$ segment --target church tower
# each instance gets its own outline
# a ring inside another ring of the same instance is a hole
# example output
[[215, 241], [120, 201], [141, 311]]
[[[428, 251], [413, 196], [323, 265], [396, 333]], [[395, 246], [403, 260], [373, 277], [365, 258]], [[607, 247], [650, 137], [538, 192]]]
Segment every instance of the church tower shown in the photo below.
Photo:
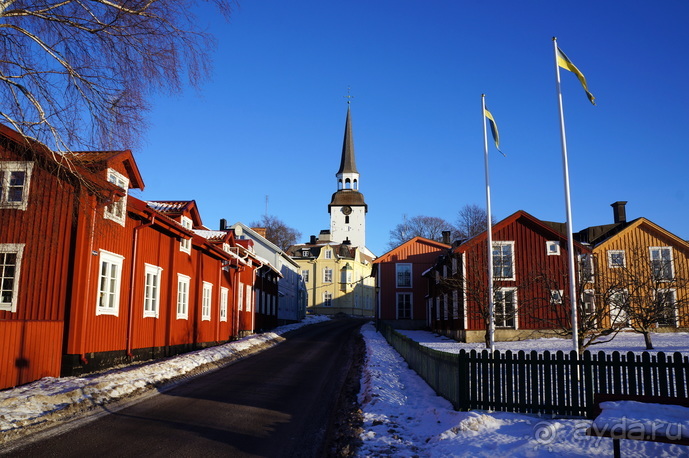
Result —
[[328, 211], [330, 215], [331, 242], [340, 243], [348, 241], [352, 246], [365, 248], [365, 221], [367, 210], [367, 205], [364, 201], [364, 195], [359, 191], [360, 187], [359, 174], [356, 167], [350, 107], [348, 103], [341, 160], [339, 169], [336, 174], [338, 190], [332, 196], [331, 202], [328, 206]]

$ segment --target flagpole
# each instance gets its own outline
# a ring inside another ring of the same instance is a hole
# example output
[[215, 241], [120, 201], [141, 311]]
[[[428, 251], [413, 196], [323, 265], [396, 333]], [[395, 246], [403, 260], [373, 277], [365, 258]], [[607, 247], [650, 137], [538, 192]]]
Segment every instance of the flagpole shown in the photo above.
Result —
[[489, 346], [491, 353], [494, 351], [494, 300], [492, 242], [492, 227], [491, 223], [492, 219], [491, 210], [490, 187], [489, 170], [488, 144], [486, 118], [485, 94], [482, 94], [482, 114], [483, 124], [484, 146], [485, 178], [486, 183], [487, 233], [487, 249], [488, 271], [488, 307], [489, 321], [487, 330], [489, 339]]
[[568, 160], [562, 94], [561, 89], [560, 74], [558, 62], [558, 50], [556, 37], [553, 37], [556, 75], [556, 85], [559, 107], [560, 126], [564, 181], [566, 212], [566, 222], [568, 249], [569, 281], [569, 293], [571, 306], [572, 338], [573, 350], [579, 354], [578, 333], [577, 301], [576, 292], [576, 276], [572, 222]]

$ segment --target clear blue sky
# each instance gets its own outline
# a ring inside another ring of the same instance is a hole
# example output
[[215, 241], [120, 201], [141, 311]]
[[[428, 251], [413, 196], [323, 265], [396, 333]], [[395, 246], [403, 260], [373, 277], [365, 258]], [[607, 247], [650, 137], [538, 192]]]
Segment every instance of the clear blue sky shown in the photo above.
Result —
[[492, 148], [490, 159], [493, 213], [497, 221], [521, 209], [543, 220], [565, 221], [565, 206], [552, 37], [557, 36], [559, 46], [584, 73], [598, 104], [592, 107], [573, 73], [561, 73], [569, 154], [574, 229], [612, 222], [611, 202], [626, 200], [628, 219], [644, 216], [684, 239], [689, 239], [689, 148], [686, 139], [689, 128], [689, 2], [683, 0], [639, 1], [515, 1], [403, 0], [304, 1], [242, 0], [229, 23], [209, 8], [199, 12], [199, 23], [218, 39], [212, 80], [179, 96], [155, 96], [143, 145], [135, 153], [147, 188], [137, 196], [147, 200], [196, 200], [205, 226], [216, 229], [220, 218], [249, 223], [268, 211], [302, 233], [302, 242], [330, 226], [327, 206], [336, 185], [346, 111], [347, 86], [351, 86], [354, 136], [361, 190], [368, 204], [367, 245], [377, 255], [385, 253], [390, 231], [406, 215], [438, 216], [454, 222], [458, 210], [467, 203], [485, 206], [481, 93], [487, 93], [487, 103], [499, 126], [504, 158]]

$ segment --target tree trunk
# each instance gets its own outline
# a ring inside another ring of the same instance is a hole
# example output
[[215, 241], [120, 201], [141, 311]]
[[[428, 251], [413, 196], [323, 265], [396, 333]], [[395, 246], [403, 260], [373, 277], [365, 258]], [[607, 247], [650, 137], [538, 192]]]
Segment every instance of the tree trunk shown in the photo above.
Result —
[[646, 331], [641, 334], [643, 334], [646, 347], [647, 350], [652, 350], [653, 348], [652, 339], [651, 341], [651, 336], [650, 332]]

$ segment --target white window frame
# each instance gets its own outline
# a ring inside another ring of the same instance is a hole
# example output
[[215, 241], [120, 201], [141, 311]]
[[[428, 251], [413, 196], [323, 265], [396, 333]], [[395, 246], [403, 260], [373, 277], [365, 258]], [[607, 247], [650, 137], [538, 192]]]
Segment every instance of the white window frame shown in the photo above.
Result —
[[[33, 162], [25, 161], [0, 161], [0, 208], [15, 209], [25, 211], [28, 205], [31, 178], [33, 167]], [[24, 172], [24, 182], [21, 186], [22, 190], [22, 197], [20, 201], [9, 201], [9, 193], [10, 187], [19, 187], [17, 186], [10, 186], [10, 175], [14, 172]]]
[[125, 226], [127, 206], [127, 198], [129, 183], [129, 179], [125, 176], [113, 169], [107, 169], [107, 181], [123, 189], [125, 195], [117, 200], [115, 200], [105, 207], [104, 212], [104, 218], [111, 220], [123, 226]]
[[[626, 255], [625, 250], [607, 250], [608, 266], [610, 268], [622, 268], [626, 267]], [[612, 261], [615, 255], [622, 255], [622, 261], [621, 265]]]
[[[3, 289], [4, 280], [11, 278], [5, 275], [5, 266], [0, 263], [0, 311], [7, 311], [12, 313], [16, 313], [17, 309], [19, 286], [21, 266], [25, 244], [0, 244], [0, 253], [4, 254], [13, 253], [15, 254], [14, 268], [14, 273], [12, 276], [12, 288]], [[5, 291], [9, 291], [10, 297], [9, 302], [3, 299]]]
[[[121, 289], [122, 271], [124, 256], [101, 249], [99, 252], [98, 277], [98, 294], [96, 300], [96, 315], [108, 315], [119, 316], [120, 293]], [[106, 293], [111, 299], [111, 305], [103, 305], [103, 298]], [[103, 269], [105, 263], [108, 271], [106, 278], [104, 278]], [[116, 267], [116, 273], [112, 275], [111, 267]]]
[[563, 302], [563, 297], [564, 291], [562, 290], [550, 290], [550, 304], [553, 305], [561, 305]]
[[327, 248], [324, 252], [324, 259], [332, 259], [332, 250], [328, 249]]
[[177, 276], [177, 309], [176, 318], [181, 319], [188, 320], [189, 301], [190, 289], [191, 278], [186, 275], [178, 273]]
[[[182, 237], [180, 240], [180, 251], [190, 254], [191, 252], [191, 246], [192, 242], [191, 238], [186, 238]], [[180, 220], [180, 224], [186, 229], [191, 230], [193, 227], [193, 223], [190, 218], [185, 216], [181, 216]]]
[[[582, 294], [582, 299], [581, 297], [582, 303], [583, 313], [586, 315], [596, 315], [596, 305], [595, 290], [591, 289], [585, 289]], [[597, 325], [597, 319], [594, 318], [594, 324]]]
[[309, 282], [309, 277], [310, 271], [307, 269], [301, 271], [301, 275], [304, 282], [307, 283]]
[[[515, 252], [514, 248], [515, 242], [513, 241], [493, 241], [492, 246], [491, 255], [493, 256], [493, 260], [494, 278], [500, 280], [516, 280], [515, 263]], [[495, 261], [495, 253], [496, 247], [500, 247], [500, 255], [502, 258], [502, 247], [509, 246], [511, 255], [510, 256], [510, 264], [511, 276], [495, 275], [495, 271], [497, 264]]]
[[237, 298], [238, 310], [243, 312], [244, 310], [244, 284], [240, 282], [238, 287], [237, 290], [238, 297]]
[[628, 315], [624, 309], [618, 305], [613, 302], [616, 300], [617, 295], [623, 294], [628, 296], [629, 293], [627, 289], [620, 289], [613, 292], [610, 296], [611, 303], [608, 304], [609, 307], [610, 319], [612, 325], [617, 325], [622, 324], [622, 329], [627, 329], [630, 327], [631, 321]]
[[595, 270], [594, 255], [587, 253], [585, 254], [581, 254], [578, 256], [579, 264], [579, 269], [580, 281], [583, 283], [595, 283]]
[[323, 270], [323, 282], [326, 283], [332, 283], [333, 268], [325, 267]]
[[323, 306], [327, 307], [331, 307], [332, 305], [332, 300], [333, 296], [331, 292], [327, 291], [326, 290], [323, 294]]
[[[503, 293], [503, 299], [505, 292], [512, 292], [513, 302], [513, 311], [512, 318], [513, 322], [514, 322], [512, 326], [504, 324], [510, 319], [506, 317], [502, 324], [498, 324], [498, 310], [500, 306], [505, 307], [504, 303], [501, 303], [496, 297], [495, 304], [495, 327], [502, 329], [518, 329], [518, 306], [517, 287], [501, 287], [495, 289], [496, 293]], [[502, 315], [507, 315], [507, 313], [502, 313]]]
[[546, 251], [547, 255], [551, 256], [560, 255], [561, 253], [560, 246], [560, 242], [558, 241], [546, 241]]
[[672, 319], [672, 324], [656, 323], [656, 327], [661, 327], [670, 328], [679, 326], [679, 320], [677, 302], [677, 296], [675, 288], [669, 288], [665, 289], [659, 289], [657, 293], [671, 294], [672, 298], [672, 309], [673, 314]]
[[144, 318], [149, 317], [158, 318], [159, 316], [160, 293], [161, 287], [162, 268], [157, 266], [145, 263], [144, 272], [144, 295], [143, 314]]
[[252, 293], [253, 289], [251, 285], [246, 285], [246, 293], [245, 297], [246, 305], [245, 309], [247, 312], [251, 312], [252, 310], [253, 297]]
[[[672, 247], [666, 246], [656, 246], [652, 247], [649, 247], [649, 256], [651, 267], [651, 272], [655, 280], [660, 281], [671, 281], [674, 277], [674, 259]], [[669, 278], [661, 277], [663, 278], [657, 278], [655, 274], [655, 268], [654, 266], [656, 262], [669, 263]], [[665, 249], [669, 252], [669, 260], [662, 260], [662, 254]], [[653, 259], [654, 253], [655, 252], [659, 253], [661, 259], [655, 260]]]
[[229, 289], [225, 287], [221, 287], [220, 292], [219, 314], [219, 318], [221, 322], [226, 322], [228, 319], [227, 313], [228, 311], [228, 307]]
[[203, 281], [202, 292], [201, 321], [211, 321], [211, 310], [212, 298], [213, 284], [207, 281]]
[[[411, 292], [397, 292], [396, 295], [396, 304], [395, 302], [396, 310], [396, 319], [413, 319], [413, 296]], [[401, 313], [401, 305], [406, 306], [404, 307], [408, 306], [408, 316], [404, 316], [405, 314]], [[408, 299], [408, 303], [403, 304], [401, 301], [404, 297]]]

